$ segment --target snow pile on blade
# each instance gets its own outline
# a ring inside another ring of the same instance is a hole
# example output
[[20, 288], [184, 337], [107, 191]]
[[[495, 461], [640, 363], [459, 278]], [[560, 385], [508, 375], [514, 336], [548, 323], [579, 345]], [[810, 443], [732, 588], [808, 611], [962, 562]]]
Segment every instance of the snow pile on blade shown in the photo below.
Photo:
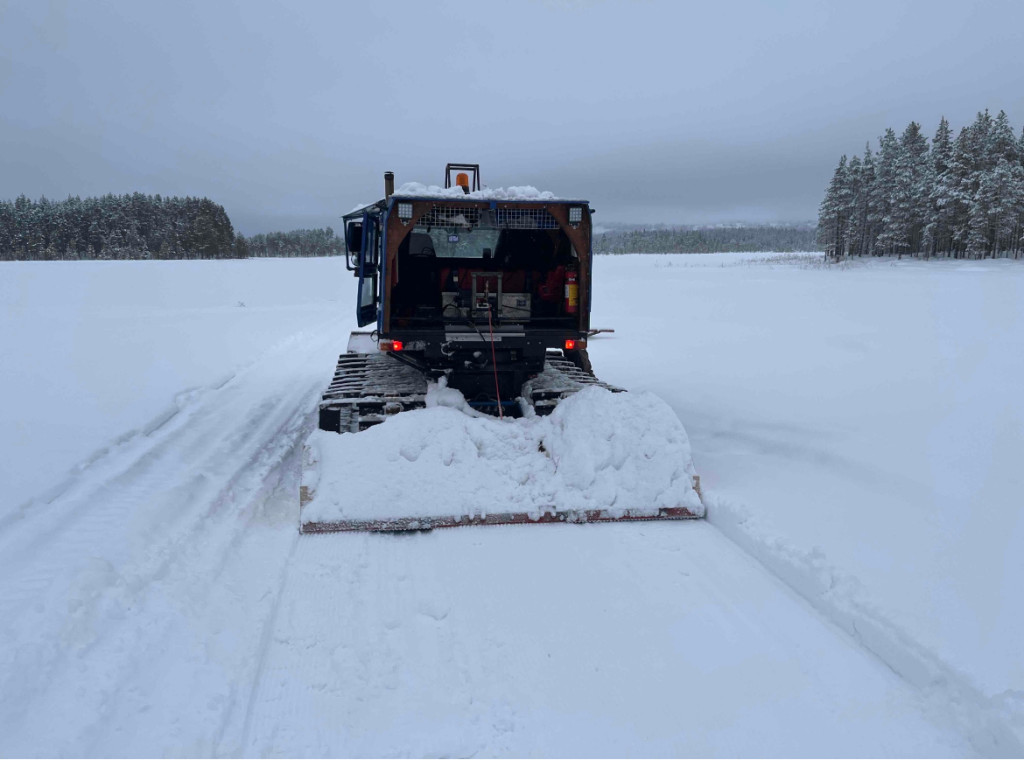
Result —
[[304, 460], [302, 530], [310, 532], [350, 529], [410, 529], [458, 524], [540, 521], [588, 521], [642, 517], [703, 516], [703, 505], [697, 493], [688, 437], [671, 407], [652, 394], [613, 393], [598, 387], [589, 387], [562, 401], [550, 416], [503, 420], [472, 411], [455, 389], [433, 389], [426, 409], [399, 414], [360, 434], [341, 434], [317, 431], [308, 443]]

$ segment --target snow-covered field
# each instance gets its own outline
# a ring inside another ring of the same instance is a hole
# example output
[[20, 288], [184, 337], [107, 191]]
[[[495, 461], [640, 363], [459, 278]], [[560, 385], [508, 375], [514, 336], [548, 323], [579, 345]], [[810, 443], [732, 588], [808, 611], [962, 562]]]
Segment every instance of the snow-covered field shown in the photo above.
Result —
[[0, 656], [0, 755], [571, 756], [739, 756], [1024, 755], [1024, 486], [1019, 465], [1024, 454], [1024, 264], [1004, 262], [873, 262], [821, 269], [815, 257], [745, 256], [602, 256], [595, 265], [594, 325], [616, 329], [590, 344], [595, 371], [606, 381], [663, 398], [686, 427], [708, 507], [707, 521], [449, 530], [410, 536], [297, 536], [300, 447], [314, 425], [315, 404], [352, 325], [354, 284], [339, 259], [168, 263], [0, 263]]

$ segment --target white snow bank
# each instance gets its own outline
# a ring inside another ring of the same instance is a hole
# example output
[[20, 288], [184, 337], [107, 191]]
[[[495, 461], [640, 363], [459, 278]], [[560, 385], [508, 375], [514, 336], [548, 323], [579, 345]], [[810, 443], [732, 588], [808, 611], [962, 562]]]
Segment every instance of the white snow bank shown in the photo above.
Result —
[[704, 508], [692, 485], [694, 472], [688, 436], [671, 408], [654, 394], [614, 393], [591, 386], [562, 401], [550, 416], [503, 420], [466, 411], [454, 389], [433, 390], [430, 408], [400, 414], [360, 434], [339, 434], [317, 431], [310, 440], [303, 484], [315, 488], [313, 500], [303, 508], [302, 523], [356, 519], [388, 519], [407, 516], [476, 516], [505, 512], [524, 512], [540, 516], [544, 511], [607, 509], [615, 517], [632, 510], [683, 507], [699, 512]]
[[559, 199], [551, 191], [541, 191], [532, 186], [512, 186], [505, 188], [485, 188], [480, 191], [473, 191], [468, 194], [464, 193], [461, 187], [456, 186], [445, 188], [433, 185], [426, 185], [416, 182], [409, 182], [402, 185], [395, 194], [396, 197], [428, 197], [519, 201], [540, 200], [554, 200]]

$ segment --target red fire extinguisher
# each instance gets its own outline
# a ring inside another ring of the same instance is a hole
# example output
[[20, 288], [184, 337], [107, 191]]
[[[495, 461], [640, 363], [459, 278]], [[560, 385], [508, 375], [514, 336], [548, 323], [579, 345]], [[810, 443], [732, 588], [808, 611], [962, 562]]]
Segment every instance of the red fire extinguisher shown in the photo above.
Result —
[[567, 271], [565, 282], [565, 311], [569, 314], [578, 314], [578, 309], [579, 299], [577, 277], [577, 271]]

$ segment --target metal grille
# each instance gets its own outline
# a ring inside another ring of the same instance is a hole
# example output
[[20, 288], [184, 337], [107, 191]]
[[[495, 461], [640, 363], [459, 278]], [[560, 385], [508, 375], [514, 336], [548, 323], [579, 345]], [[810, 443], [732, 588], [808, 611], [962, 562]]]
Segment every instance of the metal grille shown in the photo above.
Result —
[[550, 213], [544, 209], [510, 208], [512, 209], [500, 209], [496, 211], [496, 224], [498, 228], [507, 229], [559, 229], [558, 223]]
[[[435, 226], [448, 227], [452, 226], [475, 227], [481, 225], [482, 214], [490, 213], [485, 209], [443, 205], [435, 205], [425, 213], [418, 223], [419, 226]], [[488, 217], [483, 216], [485, 224], [489, 223]]]
[[540, 208], [516, 208], [492, 210], [438, 204], [427, 211], [418, 222], [419, 226], [430, 227], [434, 226], [445, 227], [458, 226], [475, 228], [481, 226], [502, 229], [533, 230], [558, 230], [559, 224], [547, 210]]

